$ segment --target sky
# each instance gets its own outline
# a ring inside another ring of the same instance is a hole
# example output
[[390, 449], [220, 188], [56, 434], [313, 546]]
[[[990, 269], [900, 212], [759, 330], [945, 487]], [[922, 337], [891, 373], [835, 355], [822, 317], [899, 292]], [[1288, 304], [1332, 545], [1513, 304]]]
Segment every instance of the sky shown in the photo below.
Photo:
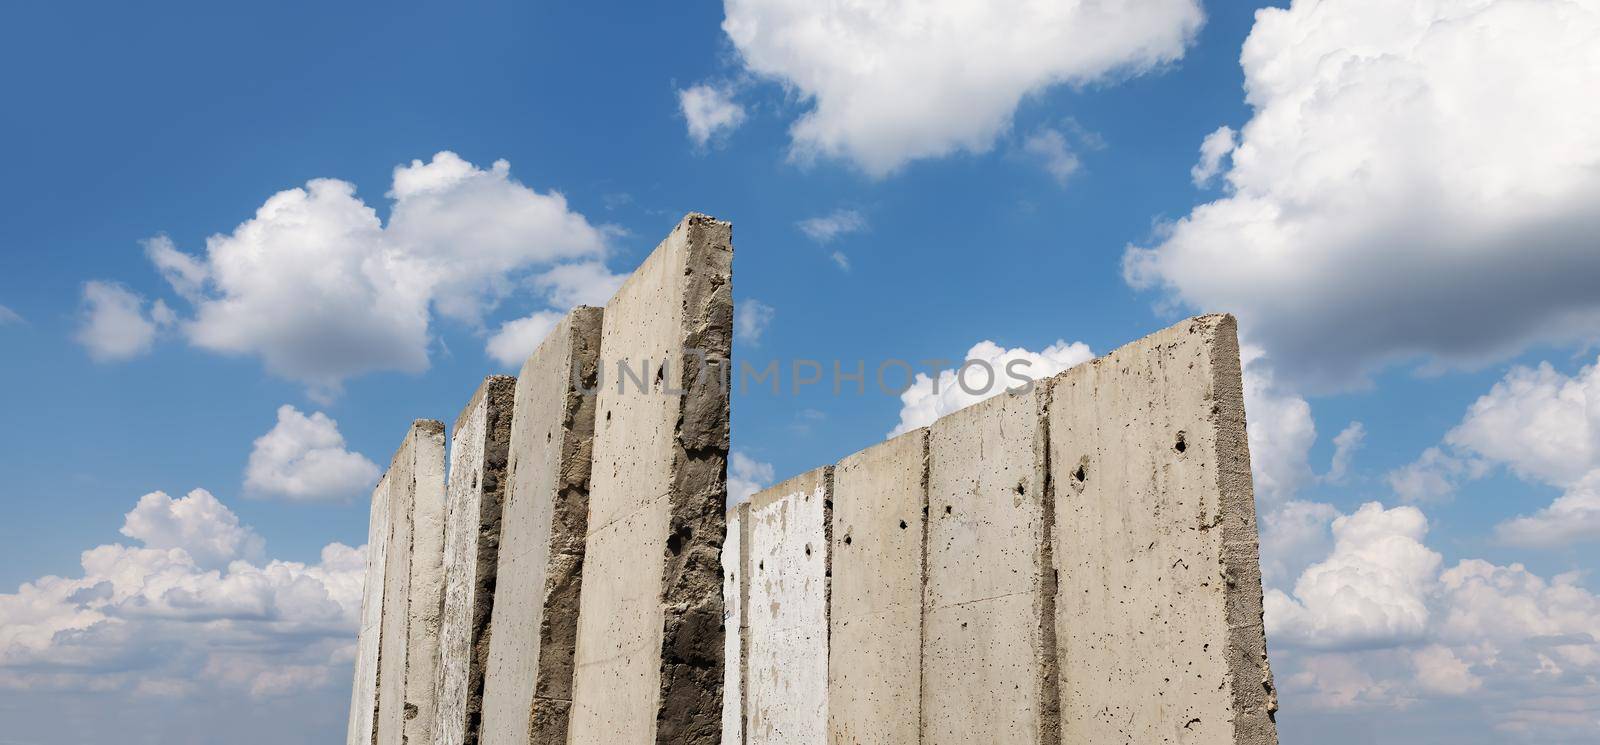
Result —
[[1025, 361], [1040, 375], [1066, 368], [1199, 312], [1233, 312], [1240, 318], [1271, 657], [1283, 743], [1579, 743], [1600, 734], [1600, 185], [1600, 2], [1593, 0], [1328, 0], [1273, 3], [1160, 0], [1110, 4], [895, 0], [877, 4], [788, 0], [623, 4], [579, 3], [8, 4], [0, 13], [0, 137], [9, 142], [0, 185], [0, 491], [0, 745], [341, 741], [347, 712], [370, 490], [412, 418], [453, 419], [484, 374], [513, 372], [556, 317], [577, 303], [600, 304], [687, 211], [705, 212], [734, 223], [737, 358], [752, 362], [909, 360], [925, 375], [902, 396], [821, 385], [734, 391], [732, 497], [849, 454], [977, 400], [948, 384], [958, 360]]

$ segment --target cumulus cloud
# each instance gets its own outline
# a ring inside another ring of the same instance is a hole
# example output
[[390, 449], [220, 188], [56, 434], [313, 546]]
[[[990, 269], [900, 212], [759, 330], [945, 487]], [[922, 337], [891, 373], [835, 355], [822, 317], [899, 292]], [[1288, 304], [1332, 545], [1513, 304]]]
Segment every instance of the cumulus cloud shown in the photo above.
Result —
[[735, 334], [738, 339], [753, 344], [759, 342], [761, 336], [775, 316], [775, 308], [756, 299], [747, 299], [737, 303], [735, 315]]
[[724, 28], [749, 72], [791, 87], [810, 107], [791, 128], [791, 156], [802, 160], [818, 156], [847, 159], [874, 176], [884, 176], [910, 161], [961, 152], [985, 153], [1008, 127], [1022, 98], [1060, 84], [1079, 86], [1140, 74], [1180, 58], [1203, 22], [1203, 13], [1195, 0], [1153, 0], [1137, 3], [1017, 3], [998, 13], [992, 4], [975, 0], [901, 0], [871, 4], [782, 0], [726, 0]]
[[520, 369], [525, 360], [534, 352], [563, 317], [563, 313], [551, 311], [540, 311], [522, 318], [506, 321], [489, 339], [486, 346], [486, 353], [505, 369]]
[[1351, 423], [1334, 438], [1335, 451], [1329, 469], [1323, 476], [1323, 480], [1332, 483], [1341, 483], [1346, 477], [1351, 463], [1356, 452], [1362, 448], [1365, 440], [1365, 429], [1363, 424], [1358, 421]]
[[595, 264], [607, 253], [607, 232], [571, 209], [560, 192], [538, 192], [512, 178], [506, 160], [482, 169], [448, 151], [395, 168], [389, 196], [393, 205], [386, 225], [344, 180], [318, 179], [274, 195], [233, 232], [208, 238], [204, 255], [185, 254], [162, 236], [145, 243], [147, 255], [177, 293], [191, 303], [195, 314], [180, 325], [192, 345], [219, 353], [259, 356], [271, 373], [307, 384], [316, 393], [331, 395], [350, 377], [379, 370], [422, 371], [429, 365], [430, 324], [434, 313], [474, 326], [525, 278], [550, 291], [554, 303], [594, 297], [609, 281]]
[[1442, 501], [1452, 497], [1461, 483], [1481, 478], [1488, 473], [1489, 464], [1481, 459], [1456, 455], [1434, 446], [1425, 450], [1419, 458], [1411, 463], [1391, 471], [1386, 477], [1389, 486], [1401, 500], [1412, 503]]
[[1222, 126], [1207, 136], [1202, 142], [1200, 150], [1201, 158], [1191, 170], [1191, 180], [1198, 187], [1208, 186], [1221, 170], [1223, 161], [1237, 148], [1237, 132], [1229, 126]]
[[334, 543], [323, 549], [319, 564], [261, 560], [262, 540], [203, 489], [176, 500], [160, 492], [146, 495], [128, 515], [122, 533], [141, 545], [105, 544], [83, 552], [80, 577], [47, 576], [22, 584], [15, 593], [0, 594], [0, 688], [18, 694], [48, 690], [54, 695], [87, 693], [180, 698], [231, 690], [237, 696], [265, 699], [314, 691], [326, 697], [333, 686], [347, 682], [365, 568], [364, 551]]
[[731, 87], [700, 84], [678, 91], [680, 111], [686, 122], [690, 139], [699, 147], [704, 147], [714, 138], [728, 133], [742, 125], [747, 117], [743, 107], [734, 100]]
[[1313, 476], [1307, 456], [1317, 437], [1309, 403], [1297, 393], [1282, 384], [1261, 347], [1246, 344], [1241, 349], [1245, 405], [1248, 418], [1248, 442], [1251, 455], [1254, 485], [1258, 498], [1270, 503], [1288, 500]]
[[906, 390], [901, 395], [902, 405], [899, 424], [889, 433], [890, 437], [931, 424], [939, 418], [1034, 380], [1047, 378], [1095, 357], [1091, 350], [1085, 343], [1060, 340], [1037, 353], [1023, 348], [1005, 348], [985, 339], [970, 348], [961, 365], [939, 371], [936, 378], [924, 373], [917, 373]]
[[627, 279], [627, 275], [611, 273], [601, 262], [584, 262], [559, 265], [533, 278], [535, 288], [548, 295], [550, 301], [554, 306], [570, 308], [581, 305], [604, 306]]
[[158, 299], [148, 305], [143, 297], [116, 283], [101, 281], [89, 281], [83, 287], [81, 323], [75, 338], [97, 363], [126, 360], [149, 352], [160, 330], [175, 323], [175, 316], [165, 303]]
[[818, 243], [827, 244], [843, 236], [864, 231], [868, 226], [867, 220], [859, 211], [841, 208], [828, 214], [803, 220], [797, 223], [802, 232]]
[[1229, 192], [1166, 227], [1153, 246], [1127, 250], [1124, 276], [1136, 288], [1157, 288], [1179, 306], [1236, 312], [1251, 338], [1269, 349], [1281, 372], [1306, 386], [1333, 388], [1357, 384], [1368, 371], [1401, 360], [1423, 360], [1430, 368], [1482, 364], [1539, 343], [1593, 338], [1600, 325], [1600, 256], [1592, 238], [1600, 229], [1600, 130], [1588, 124], [1596, 117], [1595, 97], [1574, 94], [1600, 86], [1600, 7], [1591, 1], [1538, 3], [1519, 0], [1363, 0], [1335, 3], [1295, 1], [1289, 9], [1260, 9], [1241, 58], [1252, 117], [1242, 128], [1224, 176]]
[[771, 464], [758, 461], [741, 451], [732, 451], [728, 466], [728, 494], [729, 504], [736, 504], [748, 500], [753, 494], [770, 485], [774, 479], [774, 469]]
[[273, 428], [255, 440], [246, 470], [245, 487], [250, 494], [281, 497], [294, 501], [336, 501], [359, 495], [373, 486], [381, 472], [379, 466], [360, 454], [349, 451], [335, 421], [319, 411], [307, 416], [287, 403], [277, 409], [277, 421]]

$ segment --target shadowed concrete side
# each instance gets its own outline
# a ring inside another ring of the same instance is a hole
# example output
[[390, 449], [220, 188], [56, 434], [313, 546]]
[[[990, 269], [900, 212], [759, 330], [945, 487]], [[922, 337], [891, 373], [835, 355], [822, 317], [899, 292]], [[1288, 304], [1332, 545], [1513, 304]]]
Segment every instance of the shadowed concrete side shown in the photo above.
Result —
[[832, 467], [807, 472], [754, 495], [747, 506], [748, 540], [742, 544], [745, 552], [744, 571], [748, 579], [744, 655], [745, 732], [749, 743], [767, 745], [808, 745], [825, 743], [828, 724], [828, 663], [829, 537]]
[[1057, 610], [1062, 731], [1065, 742], [1167, 742], [1269, 745], [1276, 742], [1272, 686], [1261, 620], [1261, 586], [1235, 323], [1228, 315], [1191, 319], [1061, 374], [1051, 382], [1049, 411], [1050, 471], [1056, 494], [1054, 554], [1059, 571]]
[[444, 548], [445, 598], [440, 636], [441, 652], [433, 744], [440, 745], [478, 745], [485, 666], [491, 635], [490, 620], [494, 601], [508, 450], [516, 378], [498, 375], [485, 378], [459, 416], [451, 436], [447, 495], [446, 536]]
[[481, 737], [482, 745], [559, 745], [566, 740], [587, 516], [595, 401], [592, 391], [596, 383], [602, 316], [601, 309], [580, 306], [567, 315], [525, 362], [517, 379], [507, 467], [508, 488], [503, 506], [500, 550], [484, 692]]

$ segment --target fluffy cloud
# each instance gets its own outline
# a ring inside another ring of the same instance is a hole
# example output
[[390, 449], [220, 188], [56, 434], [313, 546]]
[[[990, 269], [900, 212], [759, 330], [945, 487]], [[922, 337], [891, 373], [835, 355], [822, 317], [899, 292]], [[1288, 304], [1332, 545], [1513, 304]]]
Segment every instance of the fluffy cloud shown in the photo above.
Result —
[[775, 308], [756, 299], [746, 299], [736, 304], [735, 323], [735, 332], [738, 339], [753, 344], [759, 342], [761, 336], [775, 316]]
[[1600, 228], [1600, 130], [1589, 125], [1598, 112], [1594, 97], [1575, 93], [1600, 87], [1600, 6], [1592, 0], [1529, 3], [1522, 0], [1353, 0], [1337, 3], [1296, 0], [1289, 9], [1262, 8], [1242, 53], [1246, 98], [1254, 114], [1240, 132], [1225, 179], [1228, 194], [1169, 226], [1154, 247], [1128, 249], [1124, 275], [1137, 288], [1160, 288], [1181, 306], [1236, 312], [1253, 340], [1268, 347], [1284, 375], [1310, 386], [1350, 386], [1375, 367], [1405, 359], [1424, 359], [1433, 367], [1478, 364], [1509, 355], [1535, 342], [1592, 339], [1600, 325], [1600, 256], [1591, 239]]
[[1191, 179], [1195, 186], [1202, 187], [1209, 185], [1221, 170], [1223, 160], [1237, 148], [1237, 132], [1228, 126], [1221, 126], [1203, 140], [1200, 148], [1201, 158], [1191, 170]]
[[46, 690], [57, 696], [86, 693], [185, 698], [225, 690], [260, 700], [319, 691], [326, 698], [329, 687], [347, 682], [365, 568], [363, 550], [330, 543], [316, 565], [279, 561], [259, 562], [262, 540], [204, 490], [196, 490], [176, 501], [160, 493], [146, 495], [128, 515], [122, 533], [141, 542], [139, 547], [108, 543], [83, 552], [79, 578], [48, 576], [21, 585], [14, 594], [0, 594], [0, 688], [19, 695]]
[[335, 421], [319, 411], [307, 416], [291, 405], [282, 405], [277, 412], [277, 422], [271, 430], [255, 440], [246, 470], [245, 489], [252, 494], [283, 497], [293, 501], [327, 501], [348, 499], [372, 487], [380, 473], [380, 467], [360, 454], [348, 451]]
[[540, 311], [523, 318], [506, 321], [489, 339], [486, 346], [486, 353], [505, 369], [519, 370], [525, 360], [534, 352], [565, 314], [552, 311]]
[[1313, 476], [1307, 456], [1317, 437], [1309, 403], [1299, 395], [1281, 384], [1275, 371], [1261, 348], [1245, 344], [1241, 349], [1245, 403], [1248, 420], [1248, 442], [1251, 455], [1254, 485], [1258, 497], [1269, 503], [1288, 500]]
[[986, 339], [974, 345], [968, 352], [961, 366], [939, 371], [936, 378], [919, 372], [901, 395], [900, 423], [887, 435], [891, 437], [932, 423], [941, 417], [1004, 392], [1025, 382], [1049, 377], [1094, 357], [1089, 347], [1081, 342], [1068, 343], [1061, 339], [1037, 353], [1021, 348], [1004, 348]]
[[772, 465], [764, 462], [757, 461], [741, 451], [733, 451], [728, 466], [728, 499], [730, 505], [748, 500], [751, 496], [772, 483], [774, 479], [774, 469]]
[[803, 159], [817, 156], [846, 158], [874, 176], [884, 176], [913, 159], [937, 157], [960, 151], [984, 153], [1007, 128], [1022, 97], [1061, 84], [1079, 86], [1143, 72], [1180, 58], [1204, 20], [1195, 0], [1153, 0], [1137, 3], [1025, 3], [1008, 5], [1003, 11], [982, 0], [896, 0], [887, 3], [815, 2], [811, 0], [726, 0], [724, 28], [748, 71], [792, 88], [812, 107], [791, 127], [792, 156]]
[[[194, 306], [194, 316], [180, 324], [192, 345], [221, 353], [259, 356], [272, 373], [308, 384], [314, 392], [331, 396], [347, 378], [378, 370], [420, 371], [427, 368], [431, 320], [435, 312], [474, 326], [529, 274], [541, 269], [553, 302], [590, 297], [605, 283], [602, 270], [593, 266], [607, 251], [607, 233], [570, 209], [561, 193], [535, 191], [512, 178], [506, 160], [482, 169], [449, 152], [440, 152], [427, 162], [414, 161], [393, 170], [390, 217], [386, 226], [347, 182], [324, 178], [271, 196], [252, 218], [228, 233], [209, 237], [204, 255], [188, 255], [161, 236], [146, 243], [146, 253], [176, 292]], [[583, 265], [577, 269], [559, 269], [569, 262]]]
[[75, 338], [87, 351], [92, 359], [101, 362], [126, 360], [147, 353], [153, 345], [159, 330], [174, 323], [175, 316], [165, 303], [158, 299], [148, 305], [142, 297], [119, 284], [102, 281], [89, 281], [83, 287], [83, 309], [81, 323]]
[[828, 214], [803, 220], [798, 223], [798, 228], [815, 242], [824, 244], [829, 243], [843, 236], [864, 231], [868, 226], [867, 220], [859, 211], [841, 208]]
[[733, 93], [730, 87], [701, 84], [678, 91], [680, 109], [686, 123], [690, 139], [699, 147], [704, 147], [714, 138], [738, 128], [745, 121], [746, 115], [744, 108], [733, 100]]
[[1441, 501], [1453, 496], [1460, 483], [1483, 477], [1489, 471], [1489, 463], [1480, 459], [1455, 455], [1435, 447], [1426, 449], [1418, 459], [1389, 473], [1386, 477], [1388, 484], [1398, 497], [1407, 502], [1420, 502]]

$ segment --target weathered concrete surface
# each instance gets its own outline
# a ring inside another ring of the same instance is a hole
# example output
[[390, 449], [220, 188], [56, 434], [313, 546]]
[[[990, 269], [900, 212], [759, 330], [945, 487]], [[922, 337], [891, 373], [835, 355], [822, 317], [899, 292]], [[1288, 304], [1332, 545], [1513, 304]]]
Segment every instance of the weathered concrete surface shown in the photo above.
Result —
[[377, 745], [399, 745], [403, 742], [427, 742], [410, 735], [431, 726], [439, 615], [442, 611], [442, 561], [445, 490], [445, 439], [443, 423], [434, 419], [414, 421], [397, 451], [384, 478], [389, 488], [390, 534], [385, 560], [378, 682]]
[[1062, 374], [1052, 381], [1048, 417], [1051, 476], [1056, 495], [1054, 550], [1059, 579], [1056, 608], [1063, 742], [1226, 743], [1253, 745], [1275, 744], [1275, 700], [1263, 637], [1258, 549], [1235, 324], [1231, 316], [1206, 316], [1183, 322]]
[[387, 475], [379, 481], [372, 494], [361, 614], [352, 701], [347, 733], [347, 745], [374, 745], [376, 738], [376, 724], [380, 637], [383, 614], [384, 572], [391, 529]]
[[832, 573], [828, 694], [829, 742], [837, 745], [918, 743], [919, 739], [925, 524], [927, 501], [927, 430], [920, 428], [839, 461], [834, 471], [832, 545]]
[[745, 569], [749, 564], [749, 501], [734, 506], [727, 514], [727, 528], [721, 559], [723, 577], [724, 617], [724, 682], [722, 712], [722, 745], [743, 745], [746, 741], [744, 735], [744, 720], [746, 708], [744, 678], [744, 646], [748, 638], [747, 604], [749, 585]]
[[1058, 709], [1055, 673], [1053, 582], [1049, 551], [1050, 496], [1045, 487], [1044, 387], [1035, 385], [1029, 393], [999, 395], [942, 418], [930, 427], [927, 563], [927, 581], [924, 592], [925, 643], [922, 654], [922, 742], [932, 744], [1008, 743], [1057, 744]]
[[[600, 356], [608, 379], [599, 392], [587, 543], [577, 645], [570, 741], [576, 745], [627, 743], [719, 743], [721, 736], [724, 637], [720, 552], [724, 536], [729, 409], [720, 371], [704, 376], [695, 364], [684, 364], [686, 349], [697, 350], [713, 360], [728, 360], [732, 342], [731, 225], [700, 214], [686, 217], [619, 290], [607, 306]], [[630, 367], [642, 386], [615, 374], [619, 364]]]
[[602, 315], [599, 308], [579, 307], [567, 315], [523, 365], [516, 387], [508, 466], [509, 487], [504, 503], [498, 573], [483, 704], [482, 745], [560, 745], [566, 738], [586, 522], [596, 397], [582, 393], [596, 385]]
[[485, 671], [491, 635], [490, 621], [495, 594], [503, 501], [516, 378], [496, 375], [484, 379], [458, 418], [451, 435], [444, 553], [445, 597], [440, 637], [441, 653], [433, 744], [442, 745], [478, 745]]
[[749, 537], [745, 569], [748, 581], [744, 691], [748, 742], [769, 745], [825, 744], [828, 725], [828, 605], [832, 467], [808, 472], [753, 495], [748, 507]]

